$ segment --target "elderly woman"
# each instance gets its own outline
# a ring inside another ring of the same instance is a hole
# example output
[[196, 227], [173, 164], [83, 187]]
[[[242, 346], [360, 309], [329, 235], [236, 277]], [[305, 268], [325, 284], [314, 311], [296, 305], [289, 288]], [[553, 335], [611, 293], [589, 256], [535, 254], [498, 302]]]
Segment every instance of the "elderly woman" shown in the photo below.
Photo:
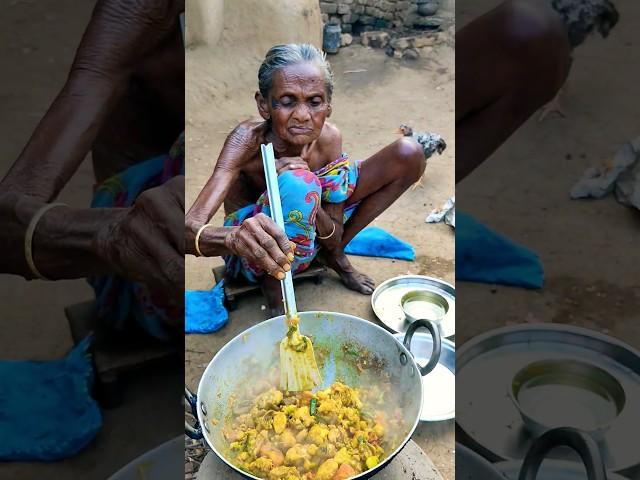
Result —
[[[364, 294], [371, 294], [374, 288], [373, 280], [353, 267], [342, 250], [354, 236], [387, 208], [423, 174], [426, 162], [421, 147], [410, 138], [402, 138], [362, 161], [353, 161], [342, 149], [342, 137], [337, 127], [327, 121], [332, 111], [333, 78], [331, 70], [322, 53], [311, 44], [276, 45], [268, 51], [258, 73], [259, 91], [254, 95], [261, 121], [246, 121], [237, 126], [226, 139], [212, 175], [187, 214], [185, 251], [190, 254], [206, 256], [223, 256], [229, 273], [261, 284], [272, 314], [282, 313], [282, 306], [279, 282], [287, 271], [299, 272], [306, 269], [319, 252], [327, 265], [336, 271], [347, 287]], [[263, 143], [273, 143], [285, 221], [285, 232], [281, 231], [270, 218], [260, 148]], [[207, 223], [223, 204], [227, 215], [222, 227]]]

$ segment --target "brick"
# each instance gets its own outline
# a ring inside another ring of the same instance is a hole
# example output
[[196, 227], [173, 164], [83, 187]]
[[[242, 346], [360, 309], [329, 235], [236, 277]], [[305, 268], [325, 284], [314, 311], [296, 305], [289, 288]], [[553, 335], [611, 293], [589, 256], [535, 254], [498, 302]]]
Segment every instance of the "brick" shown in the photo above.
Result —
[[351, 34], [353, 31], [352, 25], [343, 23], [341, 26], [341, 29], [342, 33], [347, 33]]
[[374, 48], [385, 48], [389, 42], [389, 35], [387, 32], [377, 31], [370, 31], [362, 34], [361, 39], [362, 44], [366, 46], [370, 46]]
[[347, 14], [350, 13], [350, 6], [345, 4], [338, 4], [337, 9], [337, 13], [341, 15]]
[[405, 37], [401, 38], [397, 38], [393, 39], [390, 41], [390, 45], [393, 49], [398, 50], [404, 50], [410, 47], [411, 45], [410, 38], [412, 37]]
[[320, 2], [320, 8], [322, 13], [330, 14], [334, 14], [337, 13], [338, 7], [338, 5], [331, 3], [324, 2]]
[[352, 14], [343, 15], [342, 19], [342, 23], [345, 24], [351, 24], [357, 22], [359, 18], [359, 15], [351, 13]]
[[410, 2], [405, 0], [401, 0], [403, 1], [398, 1], [395, 5], [396, 12], [397, 11], [403, 11], [407, 10], [410, 4]]
[[378, 16], [379, 11], [376, 7], [372, 7], [368, 6], [365, 9], [365, 13], [368, 15], [376, 17]]
[[329, 15], [324, 13], [321, 16], [322, 23], [327, 23], [329, 20]]
[[341, 21], [340, 17], [331, 15], [333, 16], [330, 16], [329, 21], [328, 23], [332, 25], [341, 25]]
[[420, 37], [416, 37], [414, 40], [413, 44], [415, 48], [419, 48], [436, 45], [435, 44], [436, 42], [436, 38], [431, 36], [424, 36]]
[[364, 25], [373, 25], [375, 21], [375, 18], [371, 16], [367, 15], [362, 15], [358, 21]]
[[433, 16], [431, 17], [423, 17], [415, 18], [413, 25], [428, 28], [434, 30], [438, 30], [442, 24], [443, 20], [441, 18]]
[[434, 15], [437, 11], [439, 7], [438, 3], [433, 2], [435, 3], [427, 3], [419, 5], [418, 6], [418, 14], [422, 15], [423, 16], [429, 16]]

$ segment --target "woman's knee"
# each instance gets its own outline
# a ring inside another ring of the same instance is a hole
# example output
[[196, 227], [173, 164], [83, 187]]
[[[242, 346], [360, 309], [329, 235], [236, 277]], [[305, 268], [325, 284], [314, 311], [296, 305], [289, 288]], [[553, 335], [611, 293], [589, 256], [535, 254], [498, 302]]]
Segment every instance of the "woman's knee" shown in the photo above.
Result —
[[396, 151], [394, 156], [402, 174], [403, 178], [406, 178], [407, 182], [411, 184], [418, 180], [424, 172], [426, 165], [426, 160], [422, 146], [412, 138], [408, 137], [404, 137], [395, 142], [395, 147]]
[[321, 193], [321, 183], [317, 176], [309, 170], [297, 169], [283, 172], [278, 177], [278, 181], [281, 199], [282, 201], [298, 203], [304, 201], [309, 192]]
[[535, 2], [528, 0], [509, 0], [500, 7], [501, 27], [504, 45], [516, 66], [516, 75], [528, 79], [529, 83], [537, 83], [547, 96], [552, 96], [564, 82], [568, 73], [570, 65], [570, 48], [568, 34], [560, 16], [551, 6], [548, 2]]

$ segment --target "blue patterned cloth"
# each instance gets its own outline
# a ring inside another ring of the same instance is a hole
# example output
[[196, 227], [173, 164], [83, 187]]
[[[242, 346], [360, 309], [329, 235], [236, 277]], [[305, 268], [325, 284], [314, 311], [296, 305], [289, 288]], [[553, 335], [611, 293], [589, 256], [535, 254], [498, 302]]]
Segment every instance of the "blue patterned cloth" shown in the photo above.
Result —
[[544, 274], [543, 267], [537, 254], [529, 249], [519, 245], [481, 224], [468, 214], [457, 212], [456, 243], [456, 280], [505, 285], [536, 289], [542, 288], [544, 280]]
[[[149, 290], [144, 285], [128, 281], [117, 275], [104, 275], [87, 279], [94, 290], [98, 306], [98, 315], [116, 331], [125, 330], [129, 321], [133, 321], [146, 332], [157, 339], [167, 340], [171, 337], [165, 326], [172, 319], [183, 317], [182, 306], [172, 307], [166, 306], [163, 295]], [[132, 206], [139, 195], [144, 191], [161, 185], [177, 175], [184, 175], [184, 133], [182, 133], [168, 154], [158, 156], [132, 166], [126, 170], [108, 179], [96, 188], [91, 206], [93, 208], [124, 208]]]
[[228, 313], [224, 305], [223, 281], [221, 281], [210, 290], [201, 291], [197, 290], [189, 290], [185, 291], [185, 333], [198, 333], [203, 334], [215, 332], [224, 326], [228, 320]]
[[87, 338], [79, 344], [63, 359], [52, 361], [0, 361], [0, 461], [54, 461], [74, 456], [89, 444], [98, 433], [102, 425], [102, 417], [97, 404], [90, 394], [93, 378], [93, 372], [88, 349], [91, 341]]
[[[301, 169], [284, 172], [278, 176], [278, 181], [285, 226], [285, 230], [291, 242], [296, 244], [294, 261], [292, 265], [293, 274], [298, 273], [308, 268], [318, 252], [316, 240], [315, 219], [322, 202], [339, 203], [345, 202], [354, 191], [359, 173], [360, 162], [351, 162], [344, 152], [341, 157], [316, 172]], [[270, 216], [270, 210], [268, 202], [268, 196], [265, 191], [255, 204], [248, 205], [228, 215], [223, 222], [225, 226], [240, 226], [243, 221], [260, 213]], [[265, 274], [260, 268], [237, 256], [224, 256], [227, 272], [234, 278], [242, 275], [251, 282], [257, 282]], [[353, 203], [344, 209], [344, 221], [348, 220], [358, 205]]]
[[346, 254], [397, 259], [411, 261], [415, 260], [415, 252], [413, 247], [408, 243], [394, 236], [383, 229], [378, 227], [372, 226], [364, 229], [357, 234], [349, 243], [344, 250]]

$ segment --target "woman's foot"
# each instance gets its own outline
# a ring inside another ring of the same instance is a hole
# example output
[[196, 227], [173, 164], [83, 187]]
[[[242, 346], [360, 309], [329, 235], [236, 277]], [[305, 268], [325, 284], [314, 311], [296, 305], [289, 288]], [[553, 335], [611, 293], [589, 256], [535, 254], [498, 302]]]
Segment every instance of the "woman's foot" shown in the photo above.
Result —
[[340, 277], [346, 287], [366, 295], [371, 295], [375, 288], [375, 282], [367, 275], [356, 270], [343, 252], [328, 252], [324, 251], [319, 260], [334, 270]]

